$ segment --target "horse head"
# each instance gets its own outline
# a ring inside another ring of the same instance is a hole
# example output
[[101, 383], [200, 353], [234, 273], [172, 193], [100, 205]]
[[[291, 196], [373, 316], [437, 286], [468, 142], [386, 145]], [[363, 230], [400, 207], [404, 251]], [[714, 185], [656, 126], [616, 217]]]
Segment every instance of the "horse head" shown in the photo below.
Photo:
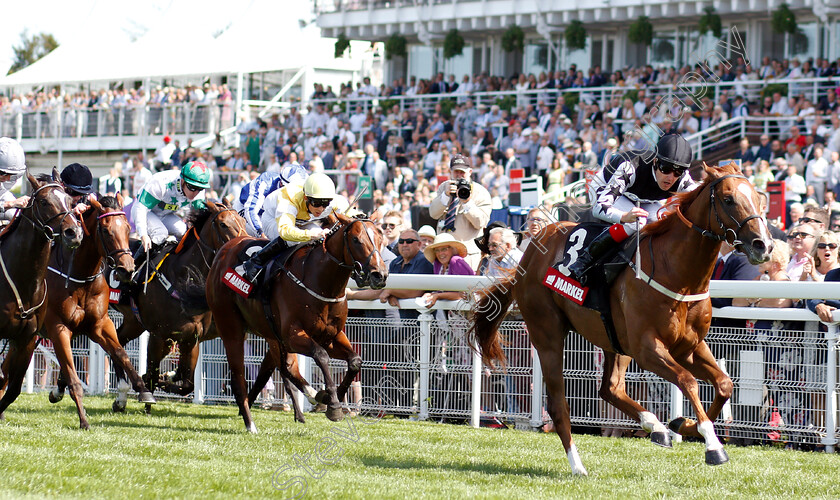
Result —
[[762, 201], [750, 182], [741, 172], [740, 168], [734, 162], [719, 168], [711, 168], [704, 164], [704, 169], [709, 178], [708, 182], [710, 202], [710, 219], [714, 216], [715, 222], [710, 221], [710, 229], [717, 234], [716, 226], [723, 232], [719, 237], [746, 255], [752, 264], [758, 264], [768, 260], [773, 249], [773, 241], [765, 220], [761, 213]]
[[53, 168], [51, 176], [41, 175], [37, 178], [27, 173], [27, 177], [32, 189], [32, 194], [26, 207], [21, 210], [21, 216], [39, 230], [52, 242], [59, 235], [62, 243], [70, 250], [80, 247], [83, 236], [81, 224], [71, 211], [72, 200], [66, 192], [60, 182], [57, 169]]
[[337, 213], [335, 215], [341, 229], [337, 231], [343, 233], [345, 264], [349, 257], [353, 269], [352, 276], [357, 285], [361, 287], [369, 286], [373, 289], [381, 289], [385, 287], [388, 275], [388, 268], [379, 251], [382, 247], [383, 237], [376, 229], [373, 222], [369, 219], [353, 218]]
[[105, 258], [107, 266], [115, 271], [115, 277], [122, 282], [129, 282], [136, 267], [129, 246], [129, 240], [130, 226], [126, 216], [122, 209], [124, 201], [119, 193], [115, 197], [105, 196], [98, 200], [94, 199], [90, 200], [96, 222], [94, 233], [98, 250], [101, 257]]
[[193, 225], [198, 226], [200, 241], [202, 241], [215, 251], [222, 247], [225, 243], [239, 236], [246, 235], [245, 223], [243, 218], [234, 210], [224, 205], [224, 204], [207, 201], [206, 206], [205, 219]]

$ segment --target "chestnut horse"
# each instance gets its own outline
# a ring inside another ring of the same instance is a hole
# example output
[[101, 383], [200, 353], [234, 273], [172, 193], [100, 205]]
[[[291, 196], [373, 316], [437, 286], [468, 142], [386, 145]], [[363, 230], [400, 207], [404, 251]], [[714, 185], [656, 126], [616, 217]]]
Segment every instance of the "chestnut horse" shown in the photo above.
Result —
[[90, 200], [91, 207], [81, 216], [85, 235], [79, 248], [69, 255], [60, 247], [53, 249], [47, 274], [48, 300], [45, 330], [53, 344], [62, 372], [57, 388], [50, 393], [50, 401], [55, 403], [63, 399], [65, 387], [69, 386], [71, 396], [76, 404], [81, 428], [88, 429], [89, 425], [82, 402], [83, 389], [75, 368], [71, 350], [71, 336], [82, 333], [103, 347], [114, 363], [114, 369], [122, 384], [129, 380], [136, 391], [140, 402], [152, 404], [156, 401], [137, 373], [119, 342], [114, 324], [108, 315], [110, 289], [106, 275], [112, 268], [120, 280], [129, 281], [134, 270], [134, 261], [128, 248], [130, 227], [122, 206], [122, 197], [118, 196]]
[[[361, 358], [354, 351], [344, 332], [347, 313], [345, 289], [352, 273], [357, 284], [378, 289], [385, 287], [388, 270], [379, 252], [382, 237], [370, 220], [332, 214], [325, 220], [325, 224], [335, 224], [322, 243], [304, 244], [295, 249], [279, 273], [263, 286], [269, 286], [271, 315], [266, 314], [261, 298], [243, 298], [224, 284], [221, 278], [228, 269], [236, 266], [241, 251], [255, 239], [251, 238], [238, 238], [225, 245], [220, 251], [209, 273], [206, 285], [206, 297], [225, 347], [231, 375], [231, 385], [247, 430], [253, 433], [258, 432], [251, 417], [249, 397], [246, 391], [244, 365], [244, 345], [246, 330], [267, 340], [270, 349], [266, 356], [272, 356], [281, 373], [310, 398], [327, 405], [326, 416], [333, 421], [340, 421], [344, 415], [340, 403], [361, 367]], [[314, 390], [287, 361], [289, 353], [300, 353], [313, 358], [324, 375], [326, 390], [316, 394]], [[330, 357], [346, 360], [348, 365], [346, 375], [337, 389], [328, 367]], [[266, 371], [267, 361], [263, 362], [261, 373]]]
[[[147, 371], [143, 378], [150, 391], [154, 391], [159, 381], [160, 363], [169, 351], [172, 342], [179, 343], [180, 358], [174, 379], [166, 382], [164, 390], [184, 396], [193, 391], [193, 375], [198, 355], [198, 342], [214, 338], [211, 314], [205, 311], [195, 314], [189, 314], [182, 311], [175, 287], [178, 282], [188, 278], [190, 272], [207, 273], [219, 248], [235, 237], [246, 234], [244, 219], [233, 210], [223, 205], [207, 202], [207, 209], [193, 209], [186, 218], [190, 228], [179, 244], [165, 259], [155, 272], [156, 267], [164, 257], [163, 252], [154, 259], [155, 265], [149, 273], [152, 277], [144, 294], [142, 283], [146, 277], [144, 263], [135, 273], [140, 284], [131, 293], [137, 309], [136, 315], [128, 305], [117, 305], [111, 306], [124, 315], [124, 320], [118, 331], [120, 343], [124, 345], [141, 335], [145, 329], [150, 332], [147, 361]], [[125, 408], [127, 392], [122, 389], [115, 404], [115, 410], [120, 411]], [[151, 407], [147, 405], [146, 410], [150, 411]]]
[[[759, 197], [749, 182], [733, 164], [719, 169], [704, 167], [708, 178], [693, 191], [679, 195], [672, 205], [674, 213], [644, 227], [641, 237], [641, 268], [652, 280], [639, 280], [631, 268], [624, 269], [610, 288], [610, 303], [619, 349], [614, 348], [598, 312], [582, 307], [554, 292], [543, 283], [548, 267], [561, 258], [567, 237], [574, 230], [574, 223], [549, 225], [539, 239], [539, 245], [529, 245], [520, 265], [525, 274], [496, 283], [480, 293], [470, 337], [472, 346], [477, 344], [485, 362], [504, 361], [498, 327], [512, 301], [516, 300], [540, 359], [550, 402], [548, 410], [563, 444], [573, 473], [587, 475], [571, 436], [569, 407], [566, 398], [563, 371], [564, 340], [569, 330], [575, 330], [593, 344], [604, 350], [605, 358], [600, 396], [640, 423], [656, 444], [670, 447], [669, 431], [655, 416], [625, 393], [624, 373], [632, 358], [643, 368], [678, 386], [691, 404], [698, 421], [679, 418], [669, 424], [670, 429], [683, 435], [702, 437], [706, 445], [706, 463], [723, 464], [728, 458], [714, 431], [713, 422], [732, 393], [732, 381], [718, 366], [704, 339], [710, 327], [712, 308], [708, 293], [710, 280], [722, 240], [730, 241], [754, 263], [767, 261], [773, 245], [765, 220], [758, 215]], [[715, 399], [705, 412], [698, 395], [698, 378], [714, 385]]]
[[70, 209], [71, 199], [65, 192], [58, 178], [58, 172], [54, 168], [51, 176], [27, 177], [33, 191], [28, 203], [0, 236], [0, 266], [3, 283], [0, 288], [0, 338], [10, 339], [9, 351], [3, 362], [0, 377], [0, 420], [6, 408], [20, 395], [24, 377], [38, 342], [36, 333], [43, 325], [46, 312], [47, 284], [45, 278], [51, 245], [58, 237], [66, 248], [73, 249], [78, 247], [82, 240], [82, 228]]

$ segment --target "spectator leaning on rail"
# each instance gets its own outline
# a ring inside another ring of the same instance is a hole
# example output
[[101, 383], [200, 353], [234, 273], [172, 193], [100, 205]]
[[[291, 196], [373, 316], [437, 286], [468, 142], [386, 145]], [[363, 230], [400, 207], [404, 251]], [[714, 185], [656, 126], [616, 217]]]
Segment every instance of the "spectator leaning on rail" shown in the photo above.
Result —
[[[289, 246], [287, 242], [300, 243], [324, 238], [328, 232], [317, 224], [334, 210], [335, 199], [344, 199], [336, 196], [334, 182], [323, 173], [312, 173], [303, 184], [289, 184], [271, 193], [266, 200], [263, 221], [266, 235], [274, 239], [244, 263], [244, 278], [253, 282], [266, 264], [283, 250]], [[265, 218], [274, 218], [274, 227], [267, 227]]]
[[17, 209], [25, 207], [28, 203], [30, 197], [24, 196], [16, 199], [14, 194], [9, 191], [14, 185], [26, 172], [25, 155], [23, 149], [16, 140], [4, 136], [0, 140], [0, 220], [8, 221], [12, 219]]
[[455, 240], [462, 242], [466, 245], [467, 253], [465, 260], [474, 270], [480, 261], [480, 251], [472, 240], [482, 234], [483, 229], [489, 222], [491, 210], [491, 198], [489, 192], [481, 185], [471, 181], [472, 169], [468, 158], [460, 154], [455, 154], [450, 161], [452, 179], [441, 184], [437, 191], [437, 196], [431, 201], [429, 210], [431, 217], [439, 220], [438, 227], [438, 233], [451, 233]]
[[304, 168], [297, 164], [292, 164], [283, 168], [278, 172], [264, 172], [241, 188], [239, 196], [234, 202], [233, 208], [246, 219], [246, 229], [249, 235], [257, 237], [263, 236], [263, 228], [261, 220], [264, 210], [263, 206], [267, 196], [276, 190], [290, 183], [303, 184], [309, 175]]
[[[598, 173], [598, 183], [602, 186], [595, 192], [596, 198], [592, 212], [595, 217], [612, 224], [593, 240], [589, 247], [580, 252], [579, 258], [570, 264], [568, 270], [572, 277], [580, 279], [588, 267], [595, 261], [646, 224], [648, 217], [656, 219], [662, 201], [678, 192], [689, 191], [697, 186], [688, 173], [689, 164], [692, 158], [692, 149], [686, 140], [678, 134], [667, 134], [659, 140], [655, 151], [633, 151], [620, 154], [614, 157], [607, 166]], [[633, 195], [644, 201], [639, 208], [626, 194]]]
[[180, 239], [187, 230], [185, 222], [177, 212], [184, 208], [205, 208], [205, 189], [210, 188], [210, 171], [207, 166], [200, 162], [190, 162], [181, 167], [180, 171], [172, 170], [156, 173], [148, 180], [133, 206], [133, 217], [138, 235], [142, 242], [141, 251], [148, 251], [153, 244], [160, 245], [170, 235]]

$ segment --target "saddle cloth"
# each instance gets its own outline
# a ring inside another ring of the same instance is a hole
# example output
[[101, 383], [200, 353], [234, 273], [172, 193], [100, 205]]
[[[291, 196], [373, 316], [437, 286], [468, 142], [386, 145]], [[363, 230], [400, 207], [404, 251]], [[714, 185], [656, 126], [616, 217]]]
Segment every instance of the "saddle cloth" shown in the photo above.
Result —
[[263, 270], [257, 278], [254, 284], [243, 278], [244, 272], [244, 268], [243, 263], [265, 247], [269, 242], [261, 239], [252, 241], [245, 245], [238, 253], [235, 265], [230, 268], [223, 274], [222, 279], [227, 286], [245, 298], [251, 297], [255, 291], [263, 288], [263, 285], [282, 270], [282, 265], [299, 246], [292, 246], [282, 251], [269, 262], [265, 266]]

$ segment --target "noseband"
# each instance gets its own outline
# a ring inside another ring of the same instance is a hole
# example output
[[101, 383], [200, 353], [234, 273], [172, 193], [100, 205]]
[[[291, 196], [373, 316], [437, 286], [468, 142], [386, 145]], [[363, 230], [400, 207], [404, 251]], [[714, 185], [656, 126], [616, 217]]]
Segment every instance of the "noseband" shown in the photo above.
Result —
[[[738, 239], [738, 235], [748, 222], [754, 219], [761, 219], [761, 215], [749, 215], [740, 222], [731, 215], [728, 211], [724, 210], [725, 216], [729, 218], [737, 227], [736, 229], [726, 227], [719, 213], [716, 201], [715, 188], [720, 182], [728, 178], [734, 178], [748, 180], [745, 176], [738, 174], [730, 174], [721, 177], [708, 184], [710, 195], [710, 203], [713, 209], [710, 213], [708, 223], [709, 229], [704, 229], [689, 221], [681, 212], [677, 207], [677, 213], [681, 220], [688, 226], [697, 231], [704, 237], [717, 241], [724, 241], [733, 246], [741, 246], [745, 243]], [[711, 214], [713, 212], [718, 225], [723, 234], [712, 231]]]

